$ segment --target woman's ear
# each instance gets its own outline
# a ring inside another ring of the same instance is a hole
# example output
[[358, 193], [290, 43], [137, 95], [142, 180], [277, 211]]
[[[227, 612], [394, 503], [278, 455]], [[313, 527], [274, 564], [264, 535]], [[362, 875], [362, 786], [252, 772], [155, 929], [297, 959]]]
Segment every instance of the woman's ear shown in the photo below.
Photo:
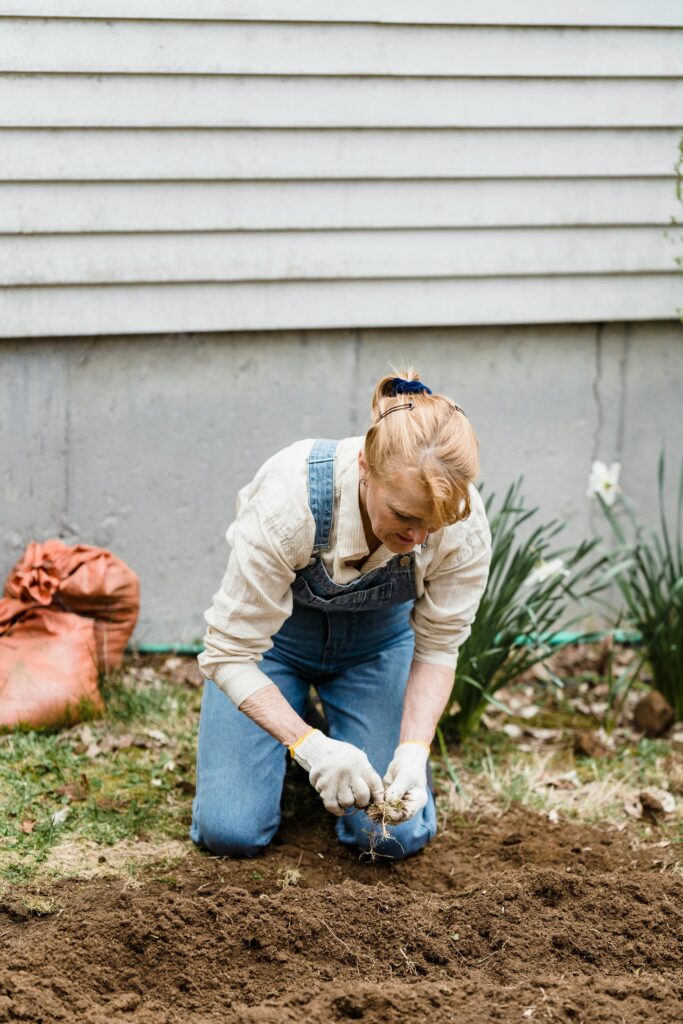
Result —
[[367, 463], [365, 456], [364, 449], [360, 449], [358, 459], [361, 478], [368, 475], [369, 471]]

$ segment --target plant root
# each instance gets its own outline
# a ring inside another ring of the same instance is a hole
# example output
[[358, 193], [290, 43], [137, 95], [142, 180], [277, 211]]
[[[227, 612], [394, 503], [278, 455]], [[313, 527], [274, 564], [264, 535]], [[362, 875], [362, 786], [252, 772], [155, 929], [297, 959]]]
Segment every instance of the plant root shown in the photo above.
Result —
[[373, 829], [369, 833], [369, 848], [368, 853], [372, 862], [382, 855], [375, 852], [379, 842], [391, 839], [398, 843], [389, 831], [388, 826], [397, 823], [393, 820], [392, 813], [402, 812], [405, 807], [403, 800], [395, 800], [372, 804], [366, 808], [366, 814], [372, 823], [380, 827], [379, 832]]

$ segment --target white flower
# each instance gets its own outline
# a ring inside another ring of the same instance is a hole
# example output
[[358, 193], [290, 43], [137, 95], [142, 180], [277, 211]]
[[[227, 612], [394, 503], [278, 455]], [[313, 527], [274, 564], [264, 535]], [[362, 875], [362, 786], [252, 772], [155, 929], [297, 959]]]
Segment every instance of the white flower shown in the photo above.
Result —
[[621, 466], [620, 462], [614, 462], [608, 467], [604, 462], [597, 460], [592, 463], [589, 480], [587, 496], [592, 497], [599, 494], [608, 506], [613, 505], [617, 494], [621, 489], [618, 483]]
[[70, 812], [70, 808], [67, 806], [52, 814], [52, 825], [55, 826], [64, 823]]
[[540, 560], [523, 583], [527, 586], [536, 586], [544, 583], [554, 576], [559, 575], [565, 577], [569, 575], [569, 570], [564, 568], [564, 559], [557, 557], [548, 561]]

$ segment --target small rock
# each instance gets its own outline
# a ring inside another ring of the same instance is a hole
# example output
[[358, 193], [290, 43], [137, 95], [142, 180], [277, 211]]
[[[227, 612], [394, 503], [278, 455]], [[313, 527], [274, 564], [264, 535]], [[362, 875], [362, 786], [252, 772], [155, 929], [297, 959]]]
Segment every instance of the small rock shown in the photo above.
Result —
[[523, 840], [522, 834], [514, 832], [504, 837], [501, 841], [501, 845], [506, 846], [511, 846], [520, 844]]
[[639, 799], [644, 811], [650, 815], [655, 817], [659, 815], [668, 814], [675, 810], [676, 802], [674, 796], [666, 790], [655, 788], [639, 793]]
[[574, 752], [576, 755], [596, 758], [605, 756], [607, 752], [607, 748], [595, 732], [587, 731], [575, 733], [574, 742]]
[[668, 702], [658, 691], [652, 691], [639, 700], [634, 710], [633, 719], [635, 728], [649, 736], [654, 737], [659, 736], [666, 731], [675, 719], [675, 714]]

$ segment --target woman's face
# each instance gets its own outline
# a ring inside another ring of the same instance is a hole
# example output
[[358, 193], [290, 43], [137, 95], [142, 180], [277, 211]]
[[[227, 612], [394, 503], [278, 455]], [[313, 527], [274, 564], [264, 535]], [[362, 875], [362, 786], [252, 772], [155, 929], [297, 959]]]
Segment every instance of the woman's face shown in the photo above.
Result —
[[369, 472], [362, 450], [359, 457], [361, 483], [359, 495], [361, 507], [366, 513], [374, 536], [393, 553], [407, 553], [417, 545], [424, 543], [426, 536], [439, 528], [433, 517], [433, 512], [424, 487], [415, 471], [407, 467], [397, 467], [391, 477], [391, 481], [380, 481]]

